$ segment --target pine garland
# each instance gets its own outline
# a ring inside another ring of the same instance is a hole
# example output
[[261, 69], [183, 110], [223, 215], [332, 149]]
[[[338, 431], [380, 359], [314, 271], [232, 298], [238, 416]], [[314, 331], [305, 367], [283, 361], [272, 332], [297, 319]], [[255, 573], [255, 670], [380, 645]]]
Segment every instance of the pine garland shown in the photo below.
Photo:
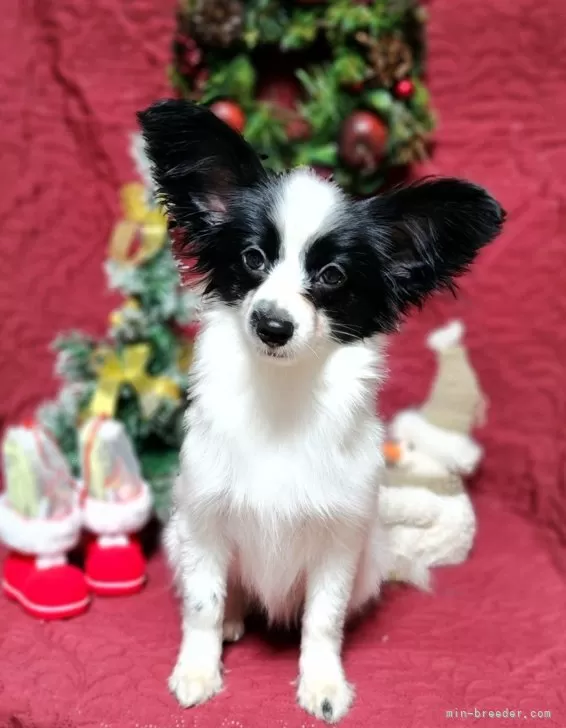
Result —
[[[237, 128], [259, 152], [267, 156], [267, 165], [278, 171], [298, 165], [309, 165], [334, 174], [334, 178], [353, 193], [370, 193], [379, 188], [390, 168], [420, 160], [426, 155], [435, 120], [423, 80], [425, 49], [424, 36], [425, 10], [414, 0], [330, 0], [326, 2], [251, 0], [241, 3], [230, 0], [184, 0], [179, 10], [170, 80], [181, 95], [211, 106], [216, 113]], [[278, 98], [279, 68], [288, 69], [287, 87], [298, 81], [294, 100]]]

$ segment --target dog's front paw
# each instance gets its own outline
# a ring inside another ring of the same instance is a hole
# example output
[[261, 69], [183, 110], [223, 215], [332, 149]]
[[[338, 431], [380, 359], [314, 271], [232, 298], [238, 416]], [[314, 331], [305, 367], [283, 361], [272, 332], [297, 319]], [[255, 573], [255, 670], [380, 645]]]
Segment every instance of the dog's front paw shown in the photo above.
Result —
[[169, 689], [176, 697], [181, 706], [187, 708], [206, 702], [222, 689], [222, 680], [220, 666], [207, 666], [179, 660], [176, 665], [168, 681]]
[[328, 676], [322, 674], [316, 676], [302, 675], [299, 681], [297, 696], [300, 706], [312, 715], [329, 723], [335, 723], [345, 716], [353, 702], [354, 690], [342, 675]]

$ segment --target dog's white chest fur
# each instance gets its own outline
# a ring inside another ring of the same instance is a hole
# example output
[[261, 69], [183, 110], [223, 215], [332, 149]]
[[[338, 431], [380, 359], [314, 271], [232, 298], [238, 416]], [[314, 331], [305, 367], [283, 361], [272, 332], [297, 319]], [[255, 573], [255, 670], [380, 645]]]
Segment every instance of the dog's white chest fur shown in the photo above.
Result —
[[[199, 343], [195, 364], [194, 403], [188, 413], [188, 431], [183, 453], [183, 468], [176, 494], [179, 517], [188, 519], [191, 528], [206, 528], [207, 521], [223, 534], [231, 554], [231, 570], [274, 619], [289, 619], [301, 604], [304, 594], [304, 574], [331, 550], [333, 542], [350, 539], [353, 532], [369, 543], [374, 529], [370, 526], [376, 514], [381, 454], [381, 427], [374, 413], [379, 355], [376, 348], [360, 343], [347, 347], [338, 347], [329, 356], [286, 368], [254, 358], [241, 343], [237, 319], [226, 315], [225, 309], [220, 317], [211, 312]], [[375, 574], [374, 591], [379, 587], [379, 574]]]

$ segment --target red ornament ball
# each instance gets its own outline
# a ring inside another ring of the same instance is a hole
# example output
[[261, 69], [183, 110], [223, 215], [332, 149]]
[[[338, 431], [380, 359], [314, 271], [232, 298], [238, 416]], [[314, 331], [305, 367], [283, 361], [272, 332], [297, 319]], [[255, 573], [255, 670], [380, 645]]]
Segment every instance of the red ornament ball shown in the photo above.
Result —
[[232, 101], [226, 100], [220, 100], [210, 105], [210, 110], [219, 118], [239, 133], [243, 132], [245, 126], [246, 120], [245, 114], [239, 105]]
[[399, 98], [403, 100], [409, 99], [414, 94], [415, 88], [413, 81], [408, 78], [406, 78], [399, 81], [395, 84], [394, 91], [395, 95]]
[[277, 107], [290, 110], [295, 109], [302, 92], [302, 88], [298, 79], [292, 73], [277, 72], [271, 73], [259, 83], [256, 94], [257, 100], [267, 102]]
[[339, 146], [340, 155], [347, 166], [351, 168], [370, 173], [375, 171], [384, 154], [387, 143], [388, 135], [388, 128], [379, 117], [368, 111], [360, 110], [352, 113], [344, 122], [340, 133]]

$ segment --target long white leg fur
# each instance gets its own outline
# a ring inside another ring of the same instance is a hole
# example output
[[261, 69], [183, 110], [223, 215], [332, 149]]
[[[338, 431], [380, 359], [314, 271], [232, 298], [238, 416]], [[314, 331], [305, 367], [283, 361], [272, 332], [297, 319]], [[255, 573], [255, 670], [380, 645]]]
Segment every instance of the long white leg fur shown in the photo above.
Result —
[[223, 624], [229, 563], [229, 551], [216, 532], [200, 530], [189, 533], [186, 525], [174, 515], [169, 524], [165, 540], [170, 559], [175, 563], [177, 582], [182, 597], [182, 640], [176, 664], [169, 680], [169, 687], [183, 707], [188, 707], [203, 703], [222, 689], [221, 656], [223, 637]]

